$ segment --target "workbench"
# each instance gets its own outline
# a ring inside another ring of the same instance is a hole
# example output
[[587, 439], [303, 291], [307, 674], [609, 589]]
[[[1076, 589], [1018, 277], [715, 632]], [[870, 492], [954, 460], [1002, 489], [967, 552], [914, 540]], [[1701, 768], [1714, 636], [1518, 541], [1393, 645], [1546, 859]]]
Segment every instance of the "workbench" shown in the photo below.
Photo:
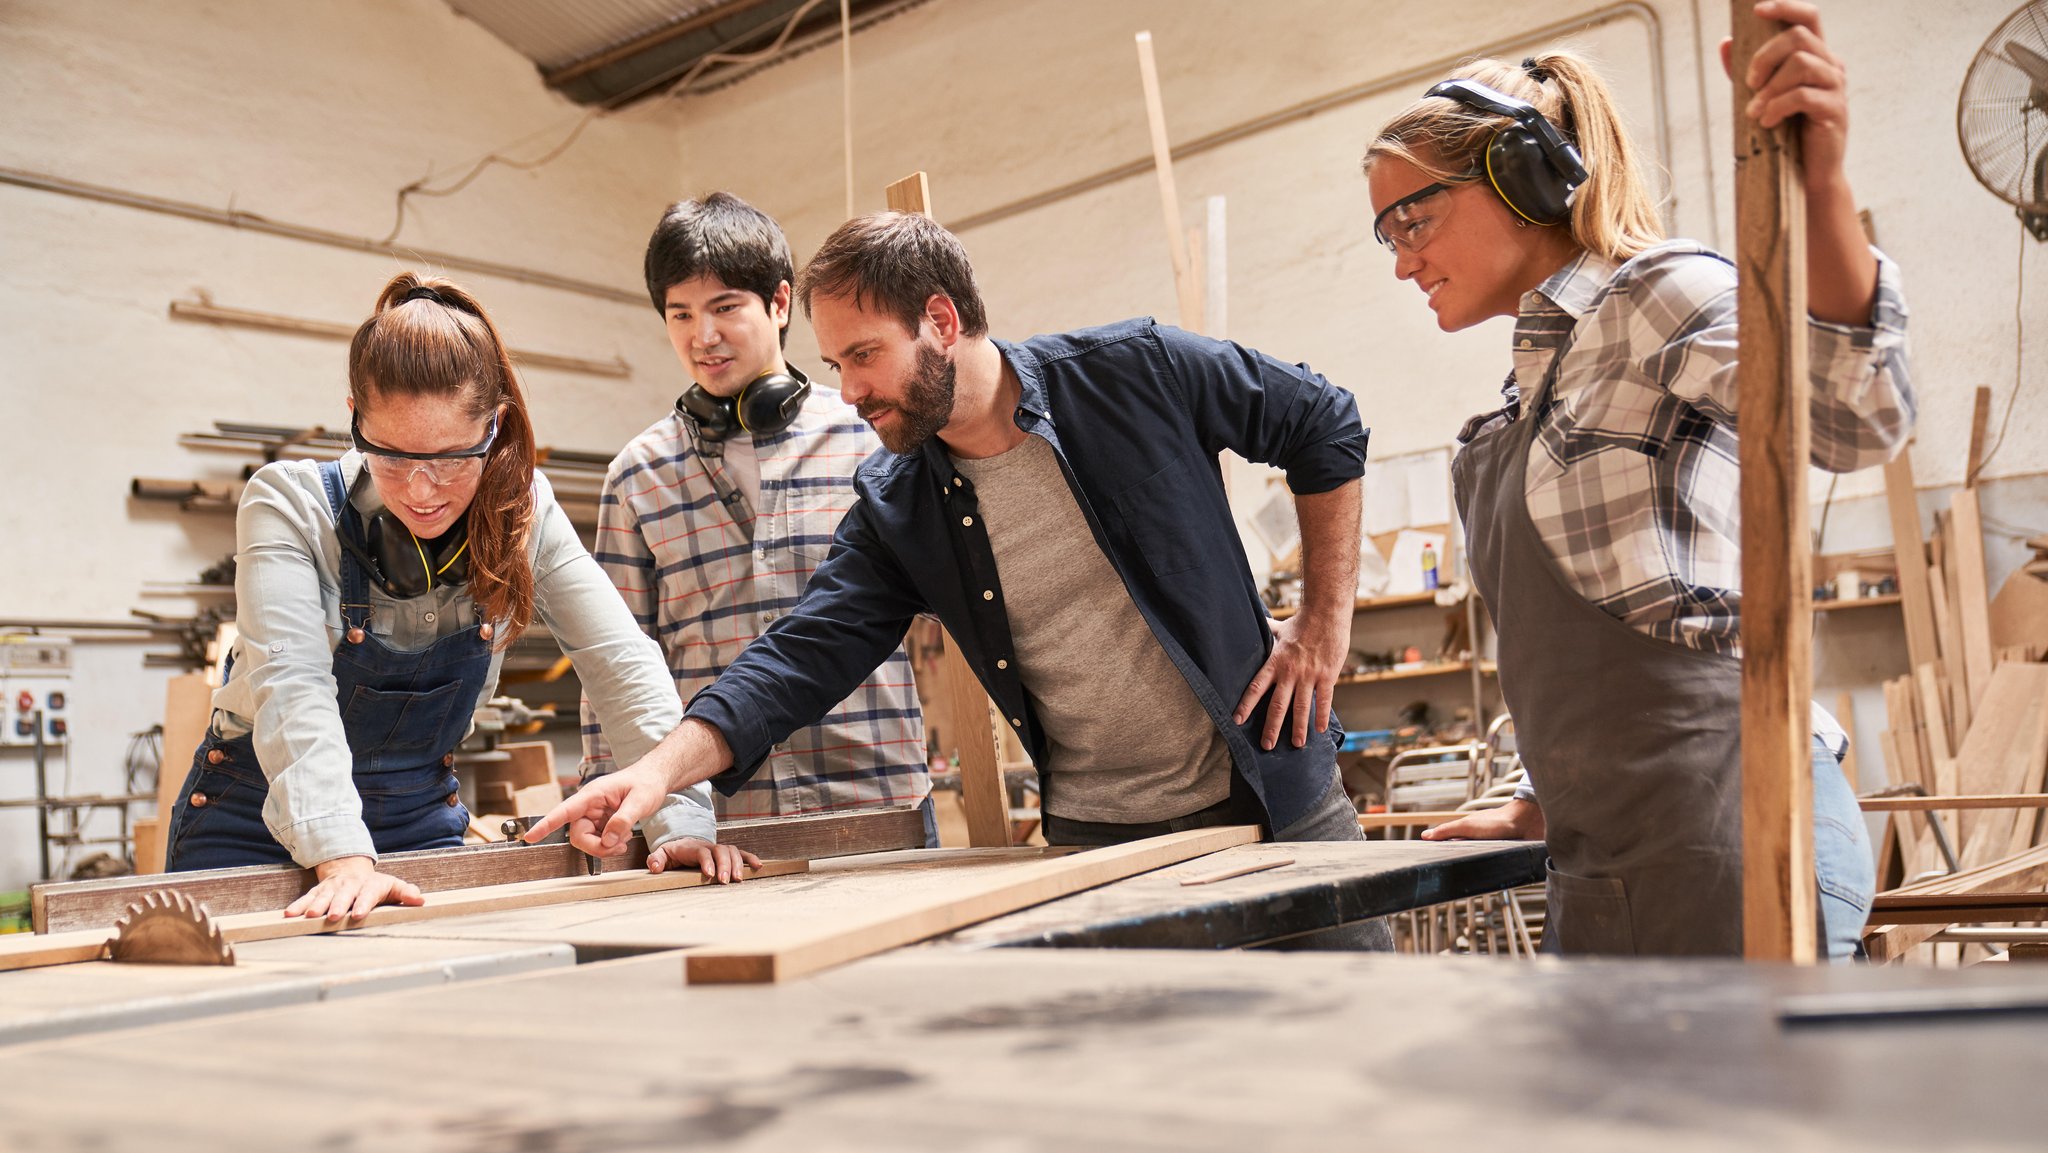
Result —
[[0, 1049], [0, 1077], [13, 1144], [24, 1149], [591, 1151], [692, 1147], [748, 1149], [1216, 1149], [1414, 1147], [1589, 1151], [1927, 1148], [2040, 1149], [2039, 1086], [2048, 1071], [2041, 1016], [1787, 1028], [1774, 1013], [1786, 994], [1897, 993], [1919, 987], [2048, 990], [2048, 971], [1992, 966], [1966, 971], [1742, 965], [1736, 962], [1531, 962], [1317, 953], [965, 949], [945, 945], [903, 950], [781, 986], [685, 986], [678, 956], [667, 954]]
[[[1542, 873], [1540, 844], [1387, 842], [1243, 845], [1000, 918], [942, 939], [776, 985], [685, 985], [680, 948], [994, 875], [1047, 849], [917, 850], [816, 860], [805, 874], [240, 944], [234, 967], [174, 967], [93, 962], [0, 974], [0, 1147], [175, 1150], [390, 1149], [611, 1151], [684, 1146], [827, 1149], [1356, 1147], [1368, 1141], [1573, 1150], [1931, 1147], [2040, 1148], [2037, 1086], [2048, 1070], [2042, 1015], [1870, 1020], [1865, 1003], [1842, 1002], [1860, 1023], [1789, 1025], [1778, 1017], [1797, 997], [1902, 996], [1919, 989], [2048, 1003], [2048, 967], [1984, 966], [1965, 972], [1850, 967], [1801, 969], [1727, 962], [1557, 962], [1222, 949], [1526, 882]], [[1283, 855], [1292, 865], [1193, 887], [1180, 880]], [[1180, 950], [1014, 947], [1108, 942], [1188, 945]]]

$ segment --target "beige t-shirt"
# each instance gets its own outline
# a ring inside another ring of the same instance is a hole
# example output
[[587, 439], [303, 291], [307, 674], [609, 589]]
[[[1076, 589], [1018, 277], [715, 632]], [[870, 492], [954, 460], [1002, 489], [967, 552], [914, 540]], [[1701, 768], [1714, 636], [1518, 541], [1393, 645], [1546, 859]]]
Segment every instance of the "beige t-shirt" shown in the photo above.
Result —
[[1015, 651], [1010, 655], [1050, 745], [1044, 806], [1049, 814], [1072, 820], [1119, 823], [1153, 822], [1186, 815], [1227, 799], [1231, 787], [1228, 746], [1155, 637], [1086, 522], [1048, 441], [1028, 435], [1021, 445], [991, 459], [954, 459], [955, 468], [972, 483], [995, 558]]

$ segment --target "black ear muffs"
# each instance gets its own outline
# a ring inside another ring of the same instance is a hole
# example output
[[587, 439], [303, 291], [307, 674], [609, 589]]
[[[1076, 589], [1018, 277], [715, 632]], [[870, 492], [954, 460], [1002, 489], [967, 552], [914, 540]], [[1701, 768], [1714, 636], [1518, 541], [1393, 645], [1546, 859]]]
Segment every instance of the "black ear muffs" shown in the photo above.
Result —
[[759, 436], [773, 435], [787, 429], [799, 414], [811, 388], [810, 382], [793, 368], [789, 373], [768, 372], [749, 383], [736, 398], [717, 397], [695, 384], [676, 401], [677, 412], [694, 421], [700, 436], [708, 440], [721, 441], [740, 431]]
[[1484, 152], [1484, 169], [1489, 182], [1510, 210], [1533, 224], [1548, 226], [1568, 221], [1574, 192], [1589, 179], [1581, 154], [1546, 117], [1532, 105], [1471, 80], [1449, 80], [1433, 86], [1424, 97], [1445, 97], [1484, 112], [1512, 118], [1516, 123], [1496, 131]]
[[363, 542], [354, 541], [344, 530], [340, 543], [366, 567], [371, 579], [391, 597], [402, 600], [418, 597], [437, 587], [464, 585], [470, 572], [469, 542], [466, 530], [466, 516], [434, 542], [422, 542], [389, 510], [379, 512], [368, 524]]

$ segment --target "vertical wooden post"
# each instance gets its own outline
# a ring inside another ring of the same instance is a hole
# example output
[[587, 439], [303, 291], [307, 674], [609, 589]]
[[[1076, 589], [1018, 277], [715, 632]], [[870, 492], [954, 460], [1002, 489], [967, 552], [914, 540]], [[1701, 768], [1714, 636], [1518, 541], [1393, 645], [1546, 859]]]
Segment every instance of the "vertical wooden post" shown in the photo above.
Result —
[[[949, 633], [944, 633], [945, 651], [940, 656], [936, 684], [929, 686], [935, 706], [933, 713], [943, 739], [952, 742], [958, 754], [963, 802], [971, 847], [1002, 847], [1010, 845], [1009, 805], [1000, 759], [995, 717], [989, 698]], [[885, 200], [890, 210], [931, 215], [929, 185], [926, 173], [920, 170], [886, 187]]]
[[1816, 957], [1816, 896], [1813, 870], [1810, 708], [1811, 678], [1811, 552], [1806, 481], [1810, 447], [1804, 198], [1792, 125], [1764, 131], [1744, 111], [1753, 94], [1744, 79], [1747, 61], [1782, 25], [1755, 17], [1752, 0], [1731, 0], [1738, 288], [1742, 586], [1742, 785], [1745, 955], [1751, 959], [1811, 963]]
[[1184, 230], [1171, 165], [1171, 157], [1163, 114], [1163, 106], [1150, 31], [1136, 33], [1136, 44], [1146, 104], [1146, 109], [1176, 290], [1180, 325], [1191, 331], [1202, 331], [1199, 287], [1191, 274]]

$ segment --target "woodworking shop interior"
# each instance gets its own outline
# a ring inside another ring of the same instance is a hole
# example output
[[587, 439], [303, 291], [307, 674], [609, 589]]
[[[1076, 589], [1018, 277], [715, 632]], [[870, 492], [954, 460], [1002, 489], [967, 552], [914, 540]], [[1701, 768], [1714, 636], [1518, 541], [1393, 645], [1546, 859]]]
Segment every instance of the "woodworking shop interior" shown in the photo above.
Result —
[[[12, 0], [0, 5], [0, 1148], [1252, 1148], [1511, 1139], [1527, 1148], [2042, 1148], [2048, 1050], [2048, 0]], [[381, 499], [337, 524], [313, 514], [280, 545], [281, 486], [318, 512], [320, 474], [256, 472], [275, 461], [345, 462], [387, 492], [457, 474], [517, 435], [490, 417], [489, 448], [461, 451], [489, 415], [442, 396], [443, 426], [383, 416], [367, 397], [351, 442], [350, 343], [372, 344], [380, 292], [403, 272], [390, 314], [461, 326], [472, 296], [499, 333], [521, 390], [545, 486], [577, 541], [531, 529], [549, 556], [639, 581], [617, 559], [623, 532], [644, 581], [556, 591], [503, 652], [494, 687], [431, 728], [424, 685], [393, 705], [407, 645], [372, 611], [364, 648], [339, 582], [425, 621], [418, 644], [500, 650], [467, 589], [433, 585], [428, 539]], [[958, 240], [988, 317], [988, 344], [955, 302], [919, 314], [919, 357], [954, 356], [954, 422], [897, 458], [851, 345], [820, 347], [831, 324], [881, 317], [881, 299], [822, 284], [811, 308], [706, 273], [737, 314], [788, 309], [782, 362], [809, 380], [800, 460], [693, 379], [691, 316], [651, 307], [650, 236], [674, 203], [727, 193], [766, 214], [802, 270], [843, 224], [890, 210]], [[1382, 129], [1420, 106], [1506, 117], [1524, 164], [1576, 185], [1521, 113], [1431, 91], [1480, 56], [1545, 96], [1586, 65], [1604, 81], [1662, 236], [1691, 250], [1633, 273], [1589, 256], [1562, 310], [1558, 263], [1474, 301], [1577, 226], [1534, 221], [1486, 176], [1440, 174], [1376, 153]], [[642, 836], [601, 850], [541, 833], [598, 805], [585, 701], [767, 759], [649, 793]], [[831, 674], [814, 623], [916, 602], [903, 642], [858, 689], [875, 716], [849, 728], [776, 725]], [[1804, 184], [1821, 121], [1758, 128], [1737, 96], [1745, 52], [1791, 23], [1816, 117], [1846, 107], [1847, 147], [1835, 185]], [[1267, 654], [1343, 653], [1301, 676], [1337, 717], [1299, 748], [1228, 715]], [[964, 428], [1057, 447], [1075, 497], [1004, 536], [994, 452], [967, 453]], [[412, 854], [321, 847], [398, 828], [370, 767], [398, 761], [448, 792], [425, 818], [449, 829]], [[1080, 610], [979, 575], [1017, 573], [1055, 521], [1105, 575]], [[307, 598], [296, 665], [251, 566], [294, 547]], [[418, 549], [429, 593], [391, 591], [365, 520]], [[718, 850], [648, 842], [670, 821], [716, 811]], [[562, 630], [619, 621], [630, 639], [571, 662]], [[1118, 758], [1204, 795], [1172, 812]], [[1518, 371], [1514, 419], [1459, 439]], [[1489, 488], [1529, 439], [1528, 503]], [[1182, 460], [1133, 470], [1168, 437], [1201, 438]], [[1721, 308], [1723, 329], [1682, 347], [1675, 328]], [[1579, 395], [1530, 404], [1553, 362]], [[1180, 355], [1222, 399], [1189, 404]], [[1119, 336], [1029, 339], [1153, 318]], [[1848, 274], [1858, 320], [1828, 322]], [[236, 857], [223, 822], [248, 826], [255, 855]]]

